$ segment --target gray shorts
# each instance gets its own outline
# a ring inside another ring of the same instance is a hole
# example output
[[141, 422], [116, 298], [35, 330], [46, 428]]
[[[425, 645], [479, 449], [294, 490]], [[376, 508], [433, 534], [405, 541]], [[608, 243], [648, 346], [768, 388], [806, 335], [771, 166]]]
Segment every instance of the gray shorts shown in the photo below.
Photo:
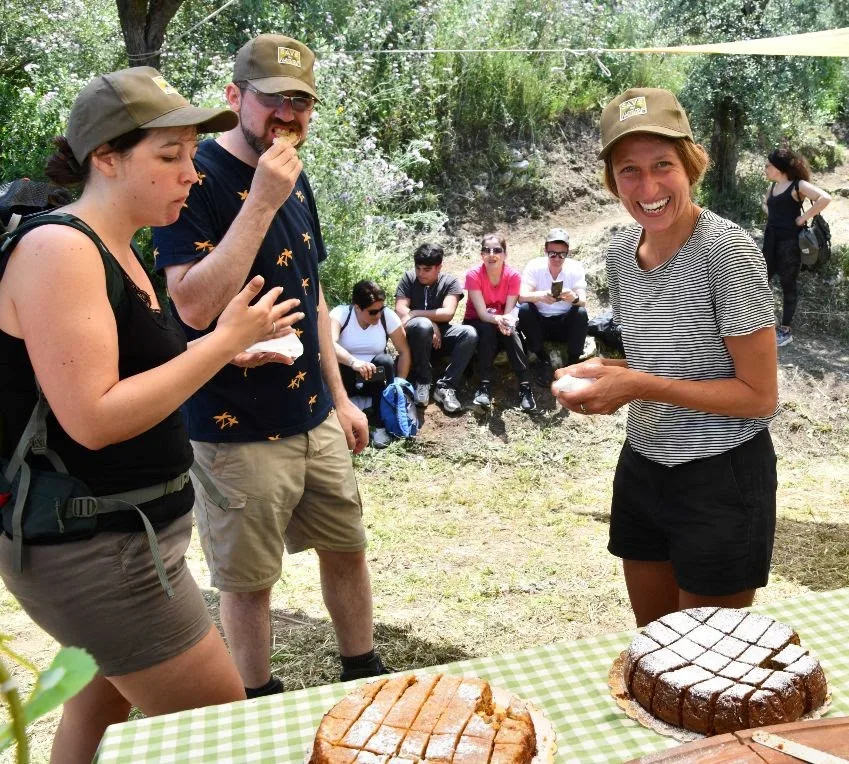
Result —
[[93, 656], [103, 676], [119, 676], [149, 668], [181, 654], [205, 637], [212, 624], [204, 599], [183, 558], [192, 533], [192, 515], [188, 512], [157, 533], [158, 544], [175, 597], [169, 600], [159, 582], [145, 533], [102, 532], [88, 540], [52, 545], [24, 545], [22, 572], [13, 571], [11, 539], [0, 535], [0, 577], [33, 621], [62, 645], [84, 648]]
[[195, 512], [199, 534], [214, 586], [227, 592], [251, 592], [270, 588], [281, 576], [284, 547], [290, 554], [313, 548], [319, 551], [356, 552], [366, 549], [366, 538], [362, 520], [362, 507], [351, 458], [342, 429], [335, 414], [331, 413], [325, 421], [308, 432], [272, 441], [237, 443], [192, 442], [196, 460], [212, 478], [223, 495], [230, 500], [230, 509], [223, 510], [211, 500], [201, 486], [196, 483]]

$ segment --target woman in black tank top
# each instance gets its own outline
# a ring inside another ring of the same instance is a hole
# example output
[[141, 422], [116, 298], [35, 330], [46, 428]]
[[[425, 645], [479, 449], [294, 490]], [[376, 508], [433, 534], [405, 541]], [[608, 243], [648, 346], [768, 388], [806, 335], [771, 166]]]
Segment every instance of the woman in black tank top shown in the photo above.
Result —
[[[9, 458], [34, 404], [36, 378], [49, 402], [48, 445], [60, 455], [71, 474], [84, 480], [95, 497], [124, 492], [172, 480], [191, 465], [192, 453], [178, 409], [184, 401], [232, 359], [255, 342], [286, 334], [303, 313], [291, 313], [298, 300], [276, 303], [282, 290], [274, 287], [251, 305], [264, 286], [261, 276], [251, 280], [218, 317], [216, 329], [187, 348], [182, 330], [161, 308], [145, 268], [132, 252], [131, 239], [141, 227], [173, 224], [198, 178], [193, 163], [197, 133], [235, 129], [238, 117], [228, 110], [194, 108], [150, 67], [137, 67], [97, 77], [77, 96], [65, 136], [56, 139], [57, 151], [48, 163], [47, 175], [58, 184], [82, 187], [78, 200], [58, 211], [85, 223], [85, 233], [67, 225], [45, 224], [26, 233], [0, 263], [0, 414], [4, 421], [1, 457]], [[71, 538], [50, 546], [24, 542], [23, 570], [11, 564], [12, 540], [0, 534], [0, 576], [31, 617], [62, 644], [87, 648], [101, 670], [88, 686], [67, 704], [54, 741], [54, 756], [70, 762], [91, 762], [106, 725], [126, 720], [132, 704], [151, 716], [245, 698], [242, 683], [182, 557], [191, 533], [192, 488], [182, 482], [167, 495], [139, 506], [155, 528], [173, 597], [170, 601], [159, 587], [150, 552], [134, 522], [108, 514], [88, 538]], [[123, 281], [122, 310], [118, 310], [108, 294], [110, 271]]]
[[[771, 151], [765, 169], [766, 178], [772, 182], [764, 198], [762, 206], [768, 217], [764, 237], [763, 250], [770, 282], [774, 274], [778, 275], [783, 295], [783, 307], [781, 323], [776, 329], [776, 342], [779, 347], [791, 343], [793, 338], [791, 326], [798, 299], [797, 283], [801, 264], [801, 255], [798, 244], [799, 231], [807, 222], [826, 207], [832, 199], [827, 193], [810, 183], [810, 171], [805, 158], [785, 148]], [[802, 203], [806, 198], [813, 204], [804, 212]]]

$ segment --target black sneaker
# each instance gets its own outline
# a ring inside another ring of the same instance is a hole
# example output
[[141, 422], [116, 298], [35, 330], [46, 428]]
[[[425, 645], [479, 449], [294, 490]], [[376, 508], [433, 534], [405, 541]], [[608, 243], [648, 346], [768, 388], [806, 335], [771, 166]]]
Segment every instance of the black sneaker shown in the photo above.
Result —
[[489, 382], [481, 382], [472, 401], [473, 405], [479, 408], [489, 408], [492, 404], [492, 396]]
[[520, 404], [521, 409], [525, 411], [532, 411], [536, 409], [536, 404], [530, 383], [526, 382], [520, 384], [519, 390]]
[[375, 654], [365, 665], [354, 667], [343, 667], [340, 677], [340, 681], [346, 681], [377, 676], [394, 673], [396, 669], [384, 665], [379, 655]]
[[284, 692], [284, 688], [279, 678], [272, 675], [269, 681], [264, 685], [257, 688], [250, 688], [244, 687], [247, 699], [267, 696]]

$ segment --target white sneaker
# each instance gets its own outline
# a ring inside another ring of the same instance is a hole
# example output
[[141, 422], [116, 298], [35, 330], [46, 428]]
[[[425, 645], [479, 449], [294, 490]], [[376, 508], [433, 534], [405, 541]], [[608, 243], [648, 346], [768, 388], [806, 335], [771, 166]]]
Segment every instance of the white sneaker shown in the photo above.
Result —
[[415, 395], [414, 393], [415, 404], [420, 407], [425, 407], [429, 404], [430, 396], [430, 383], [417, 383], [415, 386]]
[[372, 445], [376, 448], [380, 449], [385, 448], [391, 444], [391, 437], [385, 428], [376, 428], [372, 435]]
[[449, 387], [437, 387], [434, 393], [434, 400], [438, 403], [442, 405], [443, 409], [446, 413], [454, 413], [461, 410], [462, 406], [458, 399], [454, 390]]

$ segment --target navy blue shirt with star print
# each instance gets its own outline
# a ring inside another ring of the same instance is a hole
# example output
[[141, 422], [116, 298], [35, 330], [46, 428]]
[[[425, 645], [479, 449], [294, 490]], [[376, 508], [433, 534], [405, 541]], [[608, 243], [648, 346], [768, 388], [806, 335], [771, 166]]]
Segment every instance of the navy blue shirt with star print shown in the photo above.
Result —
[[[326, 256], [314, 199], [307, 177], [302, 171], [291, 194], [276, 215], [250, 269], [248, 280], [258, 274], [265, 278], [263, 294], [276, 285], [284, 288], [282, 299], [297, 298], [306, 317], [294, 326], [305, 349], [292, 366], [274, 363], [247, 369], [228, 364], [183, 406], [190, 439], [209, 442], [239, 442], [273, 440], [309, 431], [326, 419], [333, 404], [321, 373], [317, 310], [319, 281], [318, 265]], [[205, 257], [221, 241], [247, 198], [255, 170], [223, 149], [211, 138], [200, 144], [194, 161], [200, 180], [193, 187], [178, 221], [170, 226], [153, 229], [156, 268], [161, 271], [167, 266], [183, 264]], [[181, 323], [190, 341], [211, 331], [216, 324], [201, 332]]]

